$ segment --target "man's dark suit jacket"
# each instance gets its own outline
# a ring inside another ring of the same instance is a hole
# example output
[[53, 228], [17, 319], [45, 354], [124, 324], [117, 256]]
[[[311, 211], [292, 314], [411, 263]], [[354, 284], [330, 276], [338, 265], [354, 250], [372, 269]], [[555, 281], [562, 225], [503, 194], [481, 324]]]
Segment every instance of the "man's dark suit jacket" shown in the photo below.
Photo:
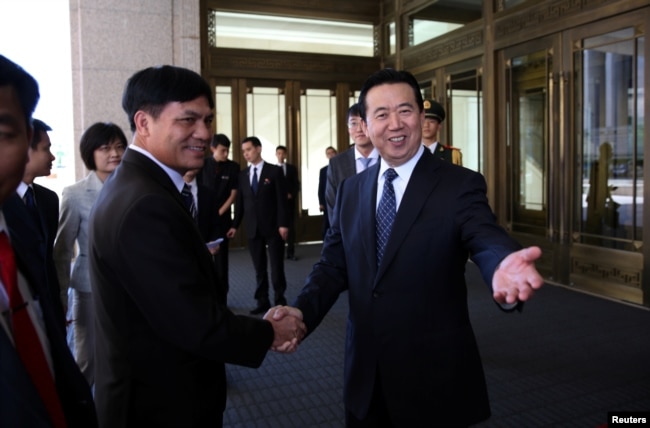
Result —
[[29, 210], [20, 196], [15, 191], [2, 206], [6, 222], [13, 240], [20, 241], [25, 245], [29, 245], [29, 250], [25, 254], [25, 261], [30, 267], [37, 282], [46, 286], [44, 296], [52, 302], [60, 326], [65, 330], [65, 316], [60, 296], [60, 291], [58, 277], [53, 257], [53, 247], [58, 228], [59, 206], [59, 198], [55, 192], [44, 187], [34, 183], [33, 187], [39, 215], [39, 224], [35, 224]]
[[[49, 299], [39, 299], [54, 368], [56, 387], [69, 428], [97, 427], [97, 419], [92, 395], [89, 387], [72, 356], [67, 345], [65, 331], [60, 325], [59, 315]], [[52, 425], [44, 405], [22, 362], [4, 329], [0, 327], [0, 424], [4, 427], [50, 428]], [[12, 245], [16, 257], [18, 269], [26, 279], [34, 295], [40, 296], [47, 293], [44, 283], [35, 280], [42, 275], [31, 271], [33, 246], [12, 236]]]
[[335, 214], [323, 247], [321, 259], [309, 276], [305, 286], [294, 304], [302, 310], [309, 333], [319, 324], [341, 292], [348, 290], [349, 306], [344, 374], [344, 399], [346, 408], [361, 419], [367, 415], [376, 375], [380, 377], [388, 411], [395, 426], [468, 426], [488, 417], [490, 412], [482, 365], [468, 313], [464, 268], [469, 255], [478, 266], [488, 285], [499, 262], [508, 254], [520, 248], [496, 222], [487, 200], [485, 180], [479, 174], [433, 157], [429, 151], [424, 150], [413, 171], [402, 199], [381, 266], [376, 265], [375, 211], [379, 164], [344, 181], [338, 191]]
[[243, 219], [245, 223], [246, 234], [249, 239], [255, 238], [258, 233], [260, 237], [268, 238], [278, 233], [278, 227], [288, 227], [288, 217], [287, 188], [283, 172], [280, 167], [264, 162], [258, 181], [258, 191], [255, 195], [250, 187], [249, 171], [250, 167], [241, 171], [239, 179], [240, 183], [233, 222], [233, 227], [238, 229]]
[[220, 237], [219, 218], [216, 192], [200, 183], [197, 181], [198, 188], [197, 189], [198, 208], [197, 223], [204, 242], [208, 242]]
[[322, 234], [324, 238], [326, 232], [329, 227], [329, 219], [327, 207], [326, 196], [327, 174], [328, 166], [320, 168], [319, 177], [318, 194], [319, 206], [324, 206], [323, 213]]
[[287, 193], [291, 194], [294, 201], [295, 201], [298, 195], [300, 188], [300, 184], [298, 172], [297, 168], [293, 164], [285, 163], [286, 172], [285, 177], [285, 181], [287, 189]]
[[[216, 162], [211, 156], [204, 161], [204, 166], [197, 176], [197, 181], [213, 189], [217, 194], [217, 205], [219, 209], [230, 196], [232, 191], [238, 189], [240, 169], [240, 165], [234, 161], [228, 160], [224, 162]], [[220, 237], [225, 237], [226, 233], [232, 224], [232, 210], [227, 210], [219, 219]]]
[[225, 363], [256, 367], [260, 365], [273, 340], [274, 334], [271, 324], [263, 320], [233, 314], [218, 298], [213, 262], [197, 227], [169, 176], [147, 156], [130, 149], [125, 152], [121, 164], [105, 183], [91, 214], [89, 237], [92, 289], [96, 312], [96, 384], [95, 398], [101, 427], [155, 426], [160, 427], [206, 427], [221, 421], [226, 399]]
[[329, 166], [327, 170], [326, 199], [326, 208], [331, 222], [333, 214], [334, 205], [336, 201], [336, 197], [337, 191], [342, 181], [347, 178], [356, 174], [355, 146], [353, 145], [345, 151], [337, 155], [330, 159]]

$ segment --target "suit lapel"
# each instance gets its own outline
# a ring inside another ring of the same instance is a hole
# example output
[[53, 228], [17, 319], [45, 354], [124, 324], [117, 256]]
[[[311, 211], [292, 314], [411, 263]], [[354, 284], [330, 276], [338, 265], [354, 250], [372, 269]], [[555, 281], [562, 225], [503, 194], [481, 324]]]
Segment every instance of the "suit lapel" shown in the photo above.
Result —
[[345, 177], [348, 177], [356, 174], [356, 163], [355, 156], [356, 150], [354, 146], [353, 147], [349, 149], [346, 153], [348, 153], [348, 161], [344, 164], [346, 169], [345, 173]]
[[363, 253], [366, 255], [368, 266], [373, 267], [372, 273], [376, 272], [376, 208], [377, 181], [379, 170], [379, 166], [375, 165], [369, 169], [367, 173], [360, 176], [359, 187], [359, 191], [354, 193], [360, 195], [369, 195], [370, 202], [368, 203], [366, 198], [360, 197], [358, 201], [358, 214], [360, 229], [360, 236], [362, 237]]
[[[190, 218], [191, 217], [184, 203], [180, 193], [167, 173], [152, 160], [145, 155], [135, 150], [127, 150], [124, 154], [122, 162], [126, 165], [135, 165], [136, 170], [144, 171], [144, 174], [150, 177], [158, 184], [164, 188], [171, 196], [180, 205]], [[110, 180], [114, 173], [107, 179]], [[118, 168], [122, 167], [121, 164]]]
[[398, 210], [390, 237], [385, 250], [381, 265], [378, 267], [377, 280], [381, 277], [391, 262], [398, 252], [403, 242], [406, 238], [411, 228], [420, 214], [430, 195], [440, 181], [440, 177], [436, 172], [439, 166], [430, 152], [426, 149], [415, 167], [409, 181]]

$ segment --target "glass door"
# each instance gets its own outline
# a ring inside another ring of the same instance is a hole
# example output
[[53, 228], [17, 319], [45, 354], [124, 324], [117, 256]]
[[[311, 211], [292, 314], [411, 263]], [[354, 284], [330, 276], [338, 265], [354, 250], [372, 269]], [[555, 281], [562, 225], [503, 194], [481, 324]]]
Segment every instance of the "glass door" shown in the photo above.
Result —
[[576, 168], [573, 173], [573, 229], [570, 259], [570, 280], [576, 287], [621, 300], [648, 305], [647, 281], [642, 274], [645, 254], [644, 237], [647, 233], [644, 223], [648, 216], [644, 203], [645, 149], [650, 142], [646, 132], [648, 121], [644, 107], [648, 106], [645, 89], [645, 80], [648, 73], [645, 61], [648, 51], [645, 41], [643, 20], [637, 14], [618, 17], [607, 22], [583, 27], [567, 32], [566, 39], [571, 42], [565, 57], [571, 62], [573, 107], [572, 111], [574, 156]]
[[[275, 149], [280, 145], [287, 147], [287, 161], [298, 168], [301, 187], [295, 213], [295, 242], [315, 241], [322, 239], [321, 230], [322, 216], [319, 209], [318, 196], [319, 170], [329, 162], [324, 152], [328, 146], [337, 147], [339, 128], [345, 124], [350, 95], [348, 91], [337, 90], [337, 85], [329, 84], [318, 86], [298, 81], [260, 81], [249, 79], [220, 79], [215, 83], [216, 105], [216, 132], [228, 135], [232, 140], [231, 157], [241, 165], [242, 169], [247, 166], [241, 154], [239, 141], [248, 136], [256, 136], [262, 141], [262, 159], [276, 165]], [[342, 113], [337, 110], [340, 103], [346, 110]]]
[[500, 93], [499, 126], [495, 150], [503, 159], [498, 163], [506, 166], [498, 181], [506, 184], [504, 189], [494, 189], [503, 207], [507, 225], [515, 238], [524, 245], [536, 245], [542, 247], [544, 255], [537, 268], [548, 278], [556, 278], [563, 275], [557, 269], [557, 263], [562, 224], [560, 213], [562, 204], [561, 198], [563, 174], [561, 160], [563, 150], [558, 134], [560, 119], [558, 113], [560, 103], [557, 96], [560, 64], [555, 55], [558, 49], [559, 37], [549, 37], [501, 51], [499, 57], [500, 68], [503, 72], [501, 83], [503, 89]]

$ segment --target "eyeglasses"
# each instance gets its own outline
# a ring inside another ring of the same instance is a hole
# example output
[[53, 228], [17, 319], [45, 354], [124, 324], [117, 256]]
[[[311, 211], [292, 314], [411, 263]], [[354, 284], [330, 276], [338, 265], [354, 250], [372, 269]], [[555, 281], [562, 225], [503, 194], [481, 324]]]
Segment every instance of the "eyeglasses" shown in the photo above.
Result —
[[348, 123], [348, 128], [351, 129], [355, 129], [361, 126], [361, 121], [353, 121]]

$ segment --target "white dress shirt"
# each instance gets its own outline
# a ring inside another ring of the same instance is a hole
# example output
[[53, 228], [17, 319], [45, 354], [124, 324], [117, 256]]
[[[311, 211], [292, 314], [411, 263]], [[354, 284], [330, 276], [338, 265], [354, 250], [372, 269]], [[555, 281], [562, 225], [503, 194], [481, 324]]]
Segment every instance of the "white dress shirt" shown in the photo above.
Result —
[[[398, 211], [403, 196], [415, 166], [424, 152], [424, 147], [422, 144], [416, 154], [407, 162], [397, 167], [393, 168], [396, 172], [398, 176], [392, 182], [394, 188], [396, 201], [396, 212]], [[385, 180], [384, 175], [385, 171], [391, 167], [387, 165], [385, 161], [381, 159], [380, 169], [378, 179], [376, 209], [380, 201], [383, 191], [384, 182]]]

